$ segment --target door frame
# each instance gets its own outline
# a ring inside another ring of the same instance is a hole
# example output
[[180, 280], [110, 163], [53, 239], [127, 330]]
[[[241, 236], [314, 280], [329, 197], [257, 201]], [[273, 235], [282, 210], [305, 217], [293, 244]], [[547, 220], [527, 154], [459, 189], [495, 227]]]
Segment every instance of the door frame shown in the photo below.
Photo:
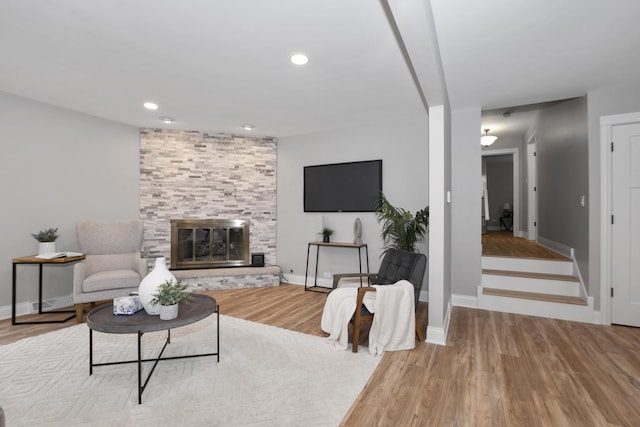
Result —
[[522, 237], [522, 231], [520, 221], [520, 211], [521, 207], [520, 192], [520, 171], [519, 148], [509, 148], [507, 149], [481, 150], [481, 157], [504, 155], [512, 155], [513, 169], [513, 221], [512, 230], [515, 237]]
[[[537, 241], [538, 195], [537, 190], [537, 157], [536, 159], [537, 142], [536, 133], [534, 132], [527, 141], [526, 149], [527, 161], [527, 183], [526, 187], [528, 204], [527, 227], [527, 239]], [[535, 185], [536, 191], [532, 190]]]
[[612, 204], [612, 161], [611, 150], [613, 126], [640, 123], [640, 112], [604, 116], [600, 116], [601, 182], [601, 207], [600, 230], [601, 244], [600, 263], [601, 267], [600, 282], [600, 323], [610, 325], [612, 317], [611, 302], [611, 282], [612, 266], [611, 259], [612, 255], [611, 226]]

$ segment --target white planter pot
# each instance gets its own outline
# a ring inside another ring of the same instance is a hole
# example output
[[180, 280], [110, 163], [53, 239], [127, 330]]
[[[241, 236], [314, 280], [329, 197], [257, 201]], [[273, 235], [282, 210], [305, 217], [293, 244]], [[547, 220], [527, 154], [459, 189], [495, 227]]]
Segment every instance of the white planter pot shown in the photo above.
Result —
[[38, 255], [45, 253], [56, 252], [56, 247], [55, 242], [40, 242], [38, 248]]
[[163, 320], [172, 320], [178, 317], [178, 309], [179, 305], [177, 302], [176, 304], [168, 306], [160, 306], [160, 319]]
[[139, 286], [138, 292], [140, 300], [147, 314], [152, 315], [160, 315], [160, 305], [153, 305], [149, 302], [153, 299], [153, 294], [155, 294], [159, 285], [167, 281], [176, 282], [175, 278], [167, 268], [165, 258], [161, 257], [156, 259], [155, 267], [141, 282]]

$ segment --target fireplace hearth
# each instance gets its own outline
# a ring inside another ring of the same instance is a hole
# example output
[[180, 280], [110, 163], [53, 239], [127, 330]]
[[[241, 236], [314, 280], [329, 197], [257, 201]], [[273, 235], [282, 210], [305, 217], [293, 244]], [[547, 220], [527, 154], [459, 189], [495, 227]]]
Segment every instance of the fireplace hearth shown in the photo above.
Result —
[[172, 269], [195, 269], [246, 266], [250, 265], [249, 258], [249, 220], [205, 219], [182, 219], [180, 220], [171, 220], [171, 261], [170, 265]]

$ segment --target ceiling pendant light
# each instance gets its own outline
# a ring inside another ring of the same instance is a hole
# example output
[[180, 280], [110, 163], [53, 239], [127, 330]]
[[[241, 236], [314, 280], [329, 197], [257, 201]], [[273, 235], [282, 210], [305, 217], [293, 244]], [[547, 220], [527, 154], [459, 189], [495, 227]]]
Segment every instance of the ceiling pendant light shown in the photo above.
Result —
[[488, 133], [490, 129], [484, 129], [485, 135], [481, 135], [481, 144], [483, 147], [487, 147], [491, 145], [497, 140], [497, 136], [488, 135]]

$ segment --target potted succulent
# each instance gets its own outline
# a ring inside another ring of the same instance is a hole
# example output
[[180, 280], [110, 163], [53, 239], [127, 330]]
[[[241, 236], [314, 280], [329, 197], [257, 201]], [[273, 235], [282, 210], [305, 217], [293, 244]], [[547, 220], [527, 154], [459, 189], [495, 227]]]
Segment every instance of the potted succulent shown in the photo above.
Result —
[[322, 231], [323, 238], [323, 242], [327, 243], [330, 242], [330, 238], [331, 236], [334, 232], [335, 231], [327, 227], [324, 227]]
[[190, 298], [191, 294], [186, 291], [187, 285], [178, 280], [174, 281], [168, 280], [159, 285], [156, 291], [152, 296], [150, 304], [155, 305], [155, 304], [160, 305], [160, 320], [170, 320], [175, 319], [178, 315], [178, 307], [180, 301]]
[[378, 206], [376, 212], [378, 222], [382, 224], [382, 230], [381, 234], [384, 242], [384, 253], [391, 248], [401, 249], [412, 252], [417, 252], [416, 243], [424, 240], [424, 234], [428, 231], [429, 221], [429, 208], [428, 206], [418, 212], [414, 215], [406, 209], [393, 207], [383, 194], [381, 194]]
[[38, 254], [41, 254], [49, 252], [55, 252], [55, 240], [59, 237], [57, 233], [58, 228], [48, 228], [50, 229], [40, 231], [40, 232], [31, 234], [33, 238], [37, 240], [39, 244]]

